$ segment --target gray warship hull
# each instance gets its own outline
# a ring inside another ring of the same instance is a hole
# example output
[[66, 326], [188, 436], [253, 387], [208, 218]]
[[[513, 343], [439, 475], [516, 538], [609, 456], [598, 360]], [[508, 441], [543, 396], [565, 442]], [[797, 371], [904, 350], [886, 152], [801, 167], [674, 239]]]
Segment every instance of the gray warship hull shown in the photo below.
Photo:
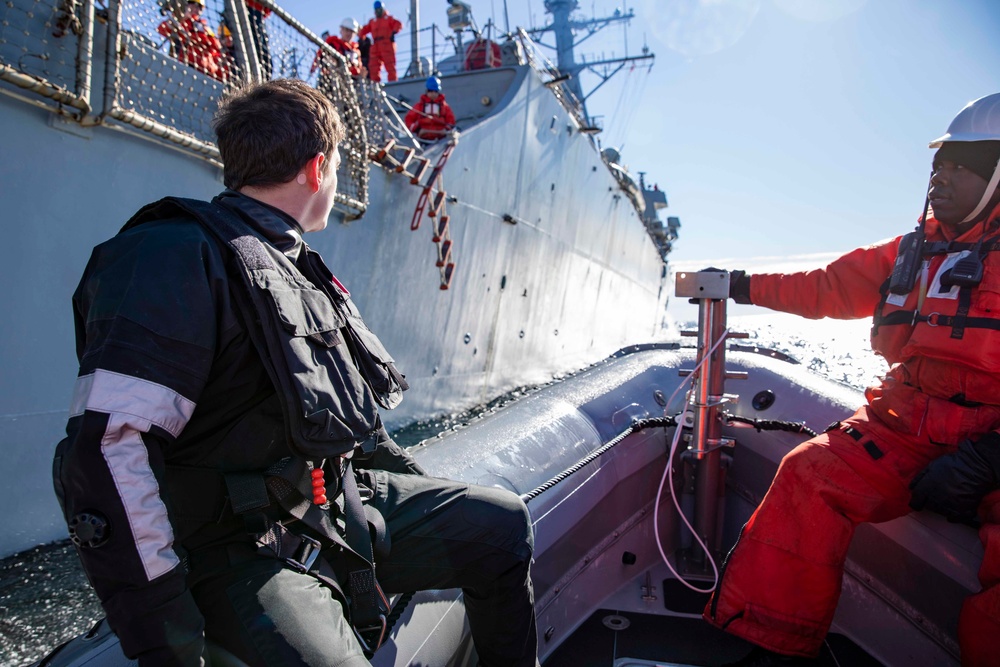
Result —
[[[367, 193], [363, 217], [349, 206], [338, 207], [327, 230], [307, 237], [351, 292], [371, 328], [378, 333], [412, 386], [400, 408], [384, 416], [391, 426], [473, 405], [520, 385], [538, 383], [601, 359], [623, 345], [657, 338], [665, 322], [666, 266], [633, 200], [610, 171], [592, 139], [536, 66], [516, 64], [487, 71], [456, 74], [444, 80], [463, 130], [437, 185], [447, 194], [454, 273], [448, 289], [442, 289], [428, 217], [415, 232], [410, 224], [425, 184], [361, 154]], [[7, 319], [0, 329], [0, 440], [5, 464], [0, 470], [0, 505], [6, 509], [0, 540], [0, 557], [66, 535], [50, 483], [51, 454], [63, 431], [77, 367], [70, 299], [93, 246], [112, 236], [140, 206], [167, 195], [209, 199], [223, 188], [219, 165], [206, 157], [204, 122], [192, 145], [160, 136], [165, 114], [121, 111], [130, 84], [125, 68], [168, 60], [161, 53], [144, 53], [137, 38], [113, 34], [116, 21], [92, 21], [94, 6], [82, 4], [83, 34], [61, 48], [75, 54], [77, 43], [89, 39], [92, 47], [68, 58], [65, 73], [52, 64], [56, 85], [34, 86], [9, 34], [0, 43], [0, 175], [5, 241], [0, 248], [0, 265], [7, 287], [0, 295]], [[60, 2], [29, 18], [27, 31], [52, 31]], [[77, 66], [100, 55], [105, 67], [92, 66], [93, 80], [76, 77], [76, 97], [67, 102]], [[394, 97], [412, 99], [420, 84], [410, 81], [389, 87]], [[110, 43], [133, 45], [127, 59], [105, 47]], [[423, 151], [433, 162], [443, 149], [443, 144]], [[55, 53], [54, 40], [42, 37], [42, 46]], [[194, 92], [174, 103], [199, 102]], [[142, 106], [144, 97], [136, 92], [133, 111]]]

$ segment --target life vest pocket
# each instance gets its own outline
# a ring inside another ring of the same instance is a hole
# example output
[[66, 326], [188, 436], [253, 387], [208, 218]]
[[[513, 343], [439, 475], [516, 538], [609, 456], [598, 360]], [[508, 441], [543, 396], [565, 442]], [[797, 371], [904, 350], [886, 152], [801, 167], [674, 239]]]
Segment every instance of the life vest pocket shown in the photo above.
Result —
[[344, 330], [350, 341], [350, 346], [358, 369], [373, 392], [376, 402], [385, 409], [392, 409], [399, 405], [403, 397], [402, 393], [410, 387], [404, 377], [395, 366], [394, 360], [376, 335], [368, 329], [361, 318], [349, 313], [347, 317], [347, 326]]
[[318, 345], [325, 347], [332, 347], [343, 342], [338, 332], [345, 324], [345, 320], [336, 310], [328, 297], [322, 292], [312, 287], [293, 283], [278, 276], [277, 272], [266, 270], [257, 270], [254, 279], [269, 295], [277, 316], [284, 329], [294, 336], [305, 337]]
[[878, 419], [895, 432], [912, 436], [918, 436], [922, 428], [927, 409], [928, 396], [910, 386], [887, 376], [882, 386], [868, 388], [866, 393], [871, 411]]

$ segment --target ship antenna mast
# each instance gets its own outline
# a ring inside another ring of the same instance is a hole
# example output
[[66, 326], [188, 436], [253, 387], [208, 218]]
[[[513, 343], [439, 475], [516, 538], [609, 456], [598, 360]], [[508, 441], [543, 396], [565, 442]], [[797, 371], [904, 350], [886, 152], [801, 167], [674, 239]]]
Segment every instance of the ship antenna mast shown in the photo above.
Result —
[[[585, 102], [598, 89], [609, 80], [629, 62], [652, 60], [656, 56], [644, 47], [642, 55], [614, 58], [577, 62], [575, 58], [575, 47], [607, 26], [621, 22], [627, 22], [634, 18], [633, 9], [621, 10], [617, 8], [612, 16], [585, 20], [572, 20], [570, 14], [580, 6], [577, 0], [544, 0], [545, 10], [553, 16], [550, 24], [541, 28], [534, 28], [526, 31], [534, 38], [546, 32], [552, 32], [555, 37], [555, 46], [543, 45], [555, 49], [557, 56], [557, 66], [561, 74], [571, 77], [564, 84], [576, 98], [588, 123], [592, 121], [586, 109]], [[603, 79], [597, 85], [585, 94], [579, 76], [583, 70], [588, 70]], [[578, 32], [584, 32], [578, 41], [574, 35]], [[603, 67], [605, 71], [599, 71], [597, 67]]]

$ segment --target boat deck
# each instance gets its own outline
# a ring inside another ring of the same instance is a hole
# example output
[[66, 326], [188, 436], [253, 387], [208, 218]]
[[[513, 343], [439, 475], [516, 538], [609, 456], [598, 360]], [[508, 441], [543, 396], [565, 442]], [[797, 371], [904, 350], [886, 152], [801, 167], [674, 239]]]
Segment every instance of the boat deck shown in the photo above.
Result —
[[[543, 663], [544, 667], [712, 667], [737, 660], [751, 649], [751, 644], [715, 628], [698, 618], [678, 618], [651, 613], [645, 614], [606, 609], [600, 609], [593, 614]], [[817, 663], [818, 667], [880, 667], [882, 663], [869, 655], [843, 635], [830, 634]]]

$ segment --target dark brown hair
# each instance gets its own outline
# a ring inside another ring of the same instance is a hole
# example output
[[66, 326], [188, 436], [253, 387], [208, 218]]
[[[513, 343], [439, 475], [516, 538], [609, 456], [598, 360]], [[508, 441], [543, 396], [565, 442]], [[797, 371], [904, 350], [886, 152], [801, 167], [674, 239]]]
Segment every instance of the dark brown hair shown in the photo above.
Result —
[[224, 183], [228, 188], [237, 189], [247, 186], [272, 186], [292, 181], [310, 158], [321, 152], [327, 156], [327, 167], [332, 164], [332, 153], [345, 137], [345, 128], [333, 104], [320, 92], [301, 81], [293, 79], [279, 79], [259, 84], [252, 84], [238, 89], [223, 97], [213, 122], [224, 167]]

